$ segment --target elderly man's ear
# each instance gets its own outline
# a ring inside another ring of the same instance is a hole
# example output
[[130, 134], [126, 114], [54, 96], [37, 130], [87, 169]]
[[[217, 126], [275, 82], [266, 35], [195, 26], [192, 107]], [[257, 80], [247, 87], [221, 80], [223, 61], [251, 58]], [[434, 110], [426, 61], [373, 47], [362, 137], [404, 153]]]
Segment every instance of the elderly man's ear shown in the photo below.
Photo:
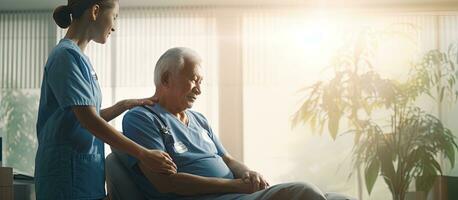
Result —
[[170, 86], [169, 85], [170, 79], [169, 81], [170, 75], [170, 73], [168, 72], [166, 72], [162, 74], [161, 80], [161, 84], [166, 87]]

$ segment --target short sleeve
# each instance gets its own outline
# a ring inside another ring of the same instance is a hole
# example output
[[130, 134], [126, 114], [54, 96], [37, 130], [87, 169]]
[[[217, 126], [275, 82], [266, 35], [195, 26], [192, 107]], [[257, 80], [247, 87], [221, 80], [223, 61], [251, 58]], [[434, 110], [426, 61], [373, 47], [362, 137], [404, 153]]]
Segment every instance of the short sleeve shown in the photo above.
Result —
[[73, 55], [70, 49], [63, 49], [56, 53], [52, 64], [46, 69], [47, 83], [51, 89], [61, 108], [64, 107], [78, 105], [91, 105], [96, 106], [96, 99], [92, 87], [92, 79], [91, 74], [87, 66], [84, 66], [83, 61], [81, 61], [78, 55]]
[[228, 153], [227, 152], [217, 136], [215, 135], [210, 126], [208, 126], [208, 131], [210, 135], [210, 137], [214, 143], [217, 149], [218, 153], [219, 156], [223, 156]]
[[[140, 145], [148, 149], [153, 149], [165, 151], [165, 147], [160, 134], [159, 129], [154, 121], [154, 118], [148, 114], [141, 111], [142, 110], [135, 109], [126, 113], [123, 119], [122, 125], [123, 129], [123, 134], [130, 139]], [[129, 159], [129, 165], [132, 167], [139, 161], [131, 156]]]

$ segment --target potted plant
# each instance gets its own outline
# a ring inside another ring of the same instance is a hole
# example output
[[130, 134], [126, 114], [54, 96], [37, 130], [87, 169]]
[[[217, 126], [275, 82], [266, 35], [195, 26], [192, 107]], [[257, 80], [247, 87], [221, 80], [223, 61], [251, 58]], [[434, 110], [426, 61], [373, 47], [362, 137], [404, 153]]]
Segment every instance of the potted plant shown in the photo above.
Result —
[[[308, 96], [293, 118], [293, 126], [301, 123], [310, 125], [314, 129], [322, 133], [326, 125], [330, 135], [334, 140], [338, 136], [340, 124], [342, 120], [348, 121], [349, 127], [344, 133], [354, 133], [354, 141], [353, 158], [355, 170], [360, 174], [360, 168], [364, 169], [366, 188], [370, 194], [378, 176], [382, 176], [392, 194], [393, 200], [404, 200], [409, 185], [416, 179], [416, 186], [418, 191], [428, 191], [432, 186], [435, 176], [442, 173], [442, 169], [436, 157], [441, 153], [449, 160], [453, 167], [455, 156], [455, 151], [458, 147], [450, 130], [444, 127], [440, 119], [426, 112], [419, 107], [415, 105], [415, 101], [424, 94], [431, 96], [441, 106], [444, 99], [456, 101], [455, 82], [455, 64], [450, 56], [450, 52], [444, 53], [436, 50], [430, 51], [413, 68], [407, 81], [403, 82], [384, 78], [374, 69], [371, 60], [376, 43], [377, 32], [366, 31], [362, 33], [354, 43], [346, 46], [347, 51], [340, 53], [333, 61], [331, 65], [334, 70], [334, 76], [328, 81], [320, 81], [307, 88]], [[383, 111], [389, 114], [388, 122], [374, 119], [374, 111]]]

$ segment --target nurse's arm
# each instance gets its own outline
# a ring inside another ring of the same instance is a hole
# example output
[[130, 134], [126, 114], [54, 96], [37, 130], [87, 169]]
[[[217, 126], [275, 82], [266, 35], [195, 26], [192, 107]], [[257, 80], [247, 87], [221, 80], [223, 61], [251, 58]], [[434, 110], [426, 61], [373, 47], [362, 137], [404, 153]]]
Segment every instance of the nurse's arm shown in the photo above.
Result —
[[161, 174], [155, 173], [150, 170], [143, 164], [142, 165], [140, 161], [138, 165], [142, 172], [146, 177], [154, 186], [159, 192], [164, 193], [171, 193], [175, 194], [188, 196], [208, 194], [221, 193], [253, 193], [252, 188], [250, 184], [245, 182], [240, 179], [229, 179], [210, 177], [206, 177], [185, 173], [179, 173], [168, 175]]
[[114, 105], [110, 107], [103, 109], [100, 111], [100, 115], [104, 120], [108, 122], [115, 118], [127, 110], [128, 110], [134, 107], [144, 105], [153, 105], [157, 100], [157, 99], [154, 95], [153, 97], [141, 99], [128, 99], [120, 101]]
[[110, 125], [103, 119], [97, 115], [96, 110], [94, 106], [75, 106], [71, 108], [76, 117], [82, 126], [83, 127], [88, 130], [96, 137], [115, 148], [125, 152], [143, 162], [147, 162], [149, 165], [151, 170], [162, 173], [176, 173], [176, 167], [175, 165], [167, 153], [161, 151], [151, 150], [145, 148], [137, 144], [131, 140], [126, 137]]
[[100, 111], [100, 115], [104, 120], [108, 122], [115, 118], [127, 110], [130, 109], [127, 104], [126, 100], [123, 100], [110, 107], [103, 109]]

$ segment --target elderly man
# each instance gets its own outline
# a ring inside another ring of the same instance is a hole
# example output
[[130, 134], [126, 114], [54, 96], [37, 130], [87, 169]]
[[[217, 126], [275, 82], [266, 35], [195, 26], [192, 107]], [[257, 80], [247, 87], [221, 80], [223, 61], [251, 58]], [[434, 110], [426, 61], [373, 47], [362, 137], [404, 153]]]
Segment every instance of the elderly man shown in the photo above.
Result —
[[253, 199], [318, 200], [326, 199], [319, 189], [312, 185], [304, 183], [289, 183], [270, 186], [266, 180], [258, 173], [251, 170], [245, 165], [231, 157], [217, 138], [204, 116], [196, 111], [189, 110], [201, 92], [201, 83], [203, 79], [199, 56], [193, 51], [187, 48], [171, 48], [161, 56], [156, 65], [154, 78], [158, 103], [153, 106], [134, 108], [125, 115], [123, 121], [123, 133], [134, 141], [149, 149], [157, 149], [165, 151], [170, 155], [177, 166], [178, 173], [170, 175], [160, 174], [152, 172], [141, 162], [130, 156], [129, 161], [130, 172], [136, 184], [148, 199], [206, 199], [219, 200], [234, 199], [249, 200]]

